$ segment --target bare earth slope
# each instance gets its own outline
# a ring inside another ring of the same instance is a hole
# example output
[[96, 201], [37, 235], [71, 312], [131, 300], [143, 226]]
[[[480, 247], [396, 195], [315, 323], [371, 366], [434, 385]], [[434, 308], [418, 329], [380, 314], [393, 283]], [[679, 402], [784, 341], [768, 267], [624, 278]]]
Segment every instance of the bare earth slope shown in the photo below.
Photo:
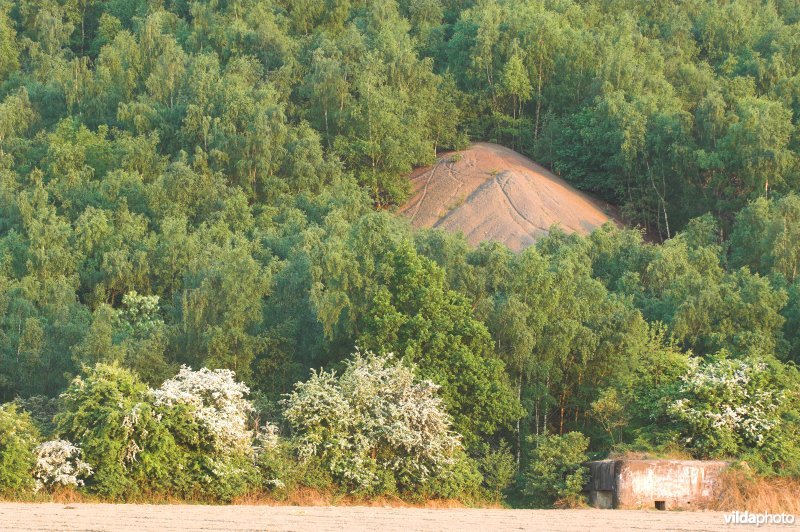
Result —
[[565, 231], [587, 234], [613, 218], [612, 208], [573, 187], [541, 166], [513, 150], [491, 143], [476, 143], [467, 150], [443, 154], [434, 166], [417, 170], [412, 174], [413, 196], [399, 211], [417, 227], [435, 227], [454, 232], [462, 231], [473, 245], [486, 240], [498, 240], [516, 251], [528, 246], [547, 233], [552, 225], [557, 224]]

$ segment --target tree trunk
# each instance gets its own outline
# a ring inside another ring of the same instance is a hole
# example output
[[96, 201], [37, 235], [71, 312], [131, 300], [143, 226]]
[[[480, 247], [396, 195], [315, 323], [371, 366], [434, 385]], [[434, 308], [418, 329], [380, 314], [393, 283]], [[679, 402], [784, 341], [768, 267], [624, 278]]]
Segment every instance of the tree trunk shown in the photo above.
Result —
[[[660, 206], [664, 216], [667, 235], [667, 239], [671, 238], [665, 199], [664, 195], [659, 191], [655, 184], [650, 166], [649, 161], [645, 160], [646, 169], [652, 187], [659, 201]], [[659, 228], [660, 233], [660, 216], [657, 216], [657, 221]], [[662, 175], [662, 187], [664, 182], [663, 173]]]
[[326, 102], [324, 109], [325, 130], [326, 132], [326, 139], [329, 151], [331, 148], [330, 136], [329, 129], [328, 110], [328, 106]]
[[[547, 432], [547, 425], [548, 413], [546, 409], [543, 413], [542, 424], [542, 434], [546, 434]], [[548, 374], [546, 378], [546, 384], [545, 391], [549, 393], [549, 391], [550, 375]]]
[[534, 146], [538, 141], [539, 128], [540, 120], [540, 114], [542, 94], [542, 89], [543, 75], [541, 59], [541, 53], [538, 68], [538, 76], [537, 95], [536, 116], [535, 120], [534, 137]]
[[[521, 459], [521, 420], [518, 418], [516, 422], [517, 439], [516, 458], [516, 462], [517, 470], [519, 470]], [[518, 377], [517, 390], [517, 394], [518, 402], [522, 403], [521, 402], [522, 378], [521, 373]]]

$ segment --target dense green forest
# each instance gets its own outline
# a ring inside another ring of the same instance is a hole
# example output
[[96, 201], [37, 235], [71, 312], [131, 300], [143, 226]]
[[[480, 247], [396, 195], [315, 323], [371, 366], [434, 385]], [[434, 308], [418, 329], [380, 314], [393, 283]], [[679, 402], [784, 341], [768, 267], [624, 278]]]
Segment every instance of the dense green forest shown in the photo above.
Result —
[[[627, 451], [741, 459], [760, 474], [800, 477], [800, 4], [793, 0], [197, 0], [14, 0], [0, 3], [0, 398], [0, 440], [0, 494], [28, 489], [31, 449], [41, 441], [61, 437], [77, 445], [59, 451], [95, 471], [85, 489], [111, 498], [140, 493], [207, 493], [225, 501], [252, 488], [281, 491], [300, 485], [365, 494], [489, 498], [541, 505], [575, 495], [583, 459]], [[578, 187], [619, 206], [630, 229], [604, 228], [585, 238], [556, 230], [518, 255], [493, 242], [472, 249], [462, 236], [412, 229], [391, 211], [409, 197], [408, 171], [433, 161], [438, 150], [464, 148], [471, 139], [498, 142], [530, 156]], [[245, 412], [270, 451], [253, 455], [235, 415], [236, 436], [214, 430], [201, 405], [174, 397], [212, 397], [228, 386], [233, 411]], [[398, 435], [375, 420], [412, 427]], [[408, 412], [429, 412], [421, 422]]]

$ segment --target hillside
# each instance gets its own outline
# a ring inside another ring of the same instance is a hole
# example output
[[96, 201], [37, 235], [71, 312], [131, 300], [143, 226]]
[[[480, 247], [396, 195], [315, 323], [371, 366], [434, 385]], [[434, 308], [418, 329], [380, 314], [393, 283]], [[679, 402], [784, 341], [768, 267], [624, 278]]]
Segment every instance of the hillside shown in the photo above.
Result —
[[[761, 497], [761, 480], [800, 479], [800, 4], [795, 0], [664, 1], [552, 0], [190, 0], [12, 0], [0, 3], [0, 499], [135, 502], [312, 501], [319, 494], [341, 500], [456, 500], [467, 506], [580, 504], [584, 461], [617, 451], [745, 462], [758, 481], [741, 488]], [[795, 495], [799, 490], [779, 482], [775, 491]]]
[[411, 176], [414, 189], [413, 197], [399, 210], [418, 228], [440, 228], [453, 232], [463, 232], [472, 245], [487, 240], [498, 240], [516, 251], [532, 244], [539, 238], [548, 234], [551, 227], [556, 225], [568, 232], [587, 234], [611, 220], [617, 221], [612, 207], [576, 189], [541, 166], [513, 150], [492, 143], [475, 143], [467, 150], [443, 154], [433, 166], [418, 169]]

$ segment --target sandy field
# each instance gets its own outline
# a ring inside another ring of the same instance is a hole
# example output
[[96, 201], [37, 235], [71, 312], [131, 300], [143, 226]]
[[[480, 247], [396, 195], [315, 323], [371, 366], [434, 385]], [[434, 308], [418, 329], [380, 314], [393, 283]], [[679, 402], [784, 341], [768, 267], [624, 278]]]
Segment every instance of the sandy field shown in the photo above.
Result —
[[464, 151], [443, 153], [432, 167], [418, 169], [410, 176], [413, 192], [411, 199], [399, 210], [415, 227], [438, 228], [463, 233], [473, 245], [486, 240], [498, 240], [516, 251], [528, 246], [548, 233], [552, 225], [557, 224], [565, 231], [586, 234], [607, 222], [615, 219], [615, 209], [570, 186], [567, 182], [517, 152], [495, 144], [477, 142]]
[[[222, 530], [317, 531], [343, 530], [364, 531], [464, 531], [488, 530], [493, 532], [527, 530], [559, 531], [686, 530], [707, 531], [756, 529], [745, 525], [725, 525], [723, 512], [676, 512], [605, 510], [420, 509], [406, 508], [348, 507], [146, 505], [0, 503], [0, 528], [4, 531], [30, 530], [149, 531], [197, 530], [210, 531]], [[762, 526], [757, 530], [798, 530], [796, 526]]]

